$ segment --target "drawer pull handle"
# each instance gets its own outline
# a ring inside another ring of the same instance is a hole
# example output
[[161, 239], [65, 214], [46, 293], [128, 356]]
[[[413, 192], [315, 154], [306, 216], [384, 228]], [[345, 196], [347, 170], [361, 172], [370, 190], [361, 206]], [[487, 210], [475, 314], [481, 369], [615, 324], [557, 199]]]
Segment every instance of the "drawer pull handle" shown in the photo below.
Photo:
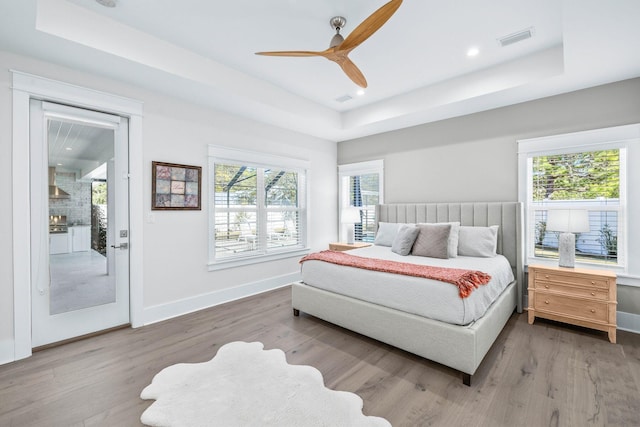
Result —
[[545, 304], [549, 304], [549, 300], [545, 300]]
[[545, 275], [545, 278], [548, 279], [549, 277], [549, 275]]
[[595, 292], [591, 292], [591, 295], [594, 296], [597, 294]]
[[594, 285], [595, 285], [595, 281], [591, 281], [591, 284]]
[[549, 289], [549, 285], [545, 285], [545, 288], [548, 289]]
[[597, 311], [594, 309], [589, 310], [592, 312], [590, 313], [594, 313]]

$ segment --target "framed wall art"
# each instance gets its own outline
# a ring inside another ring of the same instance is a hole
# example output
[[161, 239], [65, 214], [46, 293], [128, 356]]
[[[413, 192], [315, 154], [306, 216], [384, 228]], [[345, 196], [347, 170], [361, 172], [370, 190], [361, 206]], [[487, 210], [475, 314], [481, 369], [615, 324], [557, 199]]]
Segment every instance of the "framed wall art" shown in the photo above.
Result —
[[201, 185], [202, 167], [160, 162], [152, 161], [152, 197], [151, 210], [201, 210]]

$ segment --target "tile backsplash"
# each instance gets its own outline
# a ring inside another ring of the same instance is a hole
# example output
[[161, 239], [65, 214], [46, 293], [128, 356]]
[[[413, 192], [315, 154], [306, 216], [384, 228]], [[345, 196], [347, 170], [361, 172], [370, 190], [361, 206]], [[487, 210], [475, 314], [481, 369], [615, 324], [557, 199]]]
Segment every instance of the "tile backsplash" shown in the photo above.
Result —
[[91, 182], [85, 182], [77, 181], [75, 173], [56, 171], [56, 185], [71, 195], [68, 199], [49, 199], [49, 215], [66, 215], [67, 219], [68, 225], [91, 225]]

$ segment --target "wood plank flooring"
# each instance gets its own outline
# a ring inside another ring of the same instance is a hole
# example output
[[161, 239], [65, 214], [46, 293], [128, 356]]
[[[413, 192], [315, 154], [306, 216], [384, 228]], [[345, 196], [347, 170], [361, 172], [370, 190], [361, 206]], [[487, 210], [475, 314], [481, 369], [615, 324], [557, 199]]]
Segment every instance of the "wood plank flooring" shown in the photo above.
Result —
[[280, 289], [138, 329], [125, 329], [39, 352], [28, 359], [0, 366], [0, 426], [140, 426], [139, 416], [152, 402], [139, 399], [140, 392], [162, 368], [179, 362], [201, 362], [211, 359], [221, 345], [235, 340], [264, 342], [266, 349], [279, 348], [286, 352], [288, 363], [311, 365], [321, 370], [328, 388], [356, 392], [364, 399], [364, 414], [384, 417], [396, 426], [640, 426], [640, 335], [619, 331], [618, 344], [610, 344], [604, 333], [537, 319], [534, 325], [528, 325], [526, 314], [514, 314], [473, 378], [471, 387], [463, 386], [459, 372], [335, 326], [303, 313], [298, 317], [293, 317], [290, 302], [290, 287]]

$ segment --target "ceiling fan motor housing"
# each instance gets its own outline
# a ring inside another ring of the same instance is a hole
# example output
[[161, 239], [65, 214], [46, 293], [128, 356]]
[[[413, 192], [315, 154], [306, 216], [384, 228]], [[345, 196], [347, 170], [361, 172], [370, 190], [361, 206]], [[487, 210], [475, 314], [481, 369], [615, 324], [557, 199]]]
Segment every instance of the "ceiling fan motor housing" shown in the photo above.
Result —
[[340, 34], [340, 30], [343, 28], [346, 23], [346, 18], [339, 16], [331, 18], [330, 23], [331, 27], [336, 31], [336, 33], [331, 40], [329, 47], [332, 48], [339, 45], [344, 41], [344, 37]]

